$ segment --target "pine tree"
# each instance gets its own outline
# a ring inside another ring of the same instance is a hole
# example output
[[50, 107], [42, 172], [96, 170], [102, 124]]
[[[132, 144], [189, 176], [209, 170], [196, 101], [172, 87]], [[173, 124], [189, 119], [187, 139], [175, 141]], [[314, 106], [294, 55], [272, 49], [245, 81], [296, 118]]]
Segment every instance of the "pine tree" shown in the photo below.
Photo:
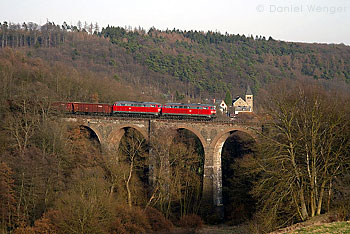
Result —
[[224, 101], [228, 107], [232, 105], [232, 98], [231, 94], [227, 89]]

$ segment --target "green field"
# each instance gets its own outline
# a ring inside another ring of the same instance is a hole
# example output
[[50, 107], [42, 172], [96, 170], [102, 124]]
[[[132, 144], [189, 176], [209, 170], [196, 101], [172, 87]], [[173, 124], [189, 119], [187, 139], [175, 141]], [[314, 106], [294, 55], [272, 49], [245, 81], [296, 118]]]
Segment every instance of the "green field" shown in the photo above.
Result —
[[336, 222], [334, 223], [330, 223], [321, 225], [317, 225], [308, 227], [305, 227], [288, 233], [298, 234], [317, 233], [321, 234], [332, 233], [336, 233], [341, 234], [350, 233], [350, 222]]

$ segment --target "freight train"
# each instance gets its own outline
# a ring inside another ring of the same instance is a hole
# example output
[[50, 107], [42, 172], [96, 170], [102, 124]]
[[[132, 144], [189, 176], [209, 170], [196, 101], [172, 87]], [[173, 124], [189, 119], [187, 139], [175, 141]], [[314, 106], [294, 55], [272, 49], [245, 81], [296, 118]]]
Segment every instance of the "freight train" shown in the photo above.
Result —
[[117, 101], [113, 105], [101, 103], [91, 103], [69, 102], [55, 102], [52, 106], [56, 109], [63, 112], [68, 113], [75, 114], [96, 115], [119, 116], [138, 116], [145, 117], [143, 116], [163, 117], [167, 118], [178, 117], [182, 118], [186, 117], [199, 118], [207, 118], [211, 119], [216, 117], [216, 109], [215, 105], [207, 104], [195, 104], [173, 103], [167, 103], [163, 105], [159, 103], [153, 102], [145, 102], [123, 101]]

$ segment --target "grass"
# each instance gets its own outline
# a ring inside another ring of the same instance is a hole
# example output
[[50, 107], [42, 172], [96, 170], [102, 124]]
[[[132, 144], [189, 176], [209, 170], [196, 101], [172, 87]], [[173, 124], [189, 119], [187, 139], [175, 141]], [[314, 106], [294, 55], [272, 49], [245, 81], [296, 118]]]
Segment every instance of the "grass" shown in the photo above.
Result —
[[317, 234], [350, 234], [350, 222], [335, 222], [333, 223], [329, 223], [320, 225], [316, 225], [307, 227], [300, 228], [302, 229], [295, 230], [291, 232], [287, 232], [285, 233], [292, 234], [310, 234], [308, 233]]
[[199, 231], [197, 232], [200, 234], [249, 234], [250, 232], [248, 226], [244, 225], [233, 226], [223, 225], [217, 225], [209, 226], [209, 225], [204, 227]]

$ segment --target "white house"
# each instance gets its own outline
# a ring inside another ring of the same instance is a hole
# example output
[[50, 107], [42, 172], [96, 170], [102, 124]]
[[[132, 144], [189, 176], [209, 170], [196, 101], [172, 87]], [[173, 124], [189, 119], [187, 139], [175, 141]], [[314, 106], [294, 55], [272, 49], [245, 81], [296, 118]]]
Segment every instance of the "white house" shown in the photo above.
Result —
[[227, 113], [228, 108], [224, 100], [217, 100], [219, 101], [214, 101], [214, 104], [218, 107], [218, 111], [219, 110], [223, 113]]

